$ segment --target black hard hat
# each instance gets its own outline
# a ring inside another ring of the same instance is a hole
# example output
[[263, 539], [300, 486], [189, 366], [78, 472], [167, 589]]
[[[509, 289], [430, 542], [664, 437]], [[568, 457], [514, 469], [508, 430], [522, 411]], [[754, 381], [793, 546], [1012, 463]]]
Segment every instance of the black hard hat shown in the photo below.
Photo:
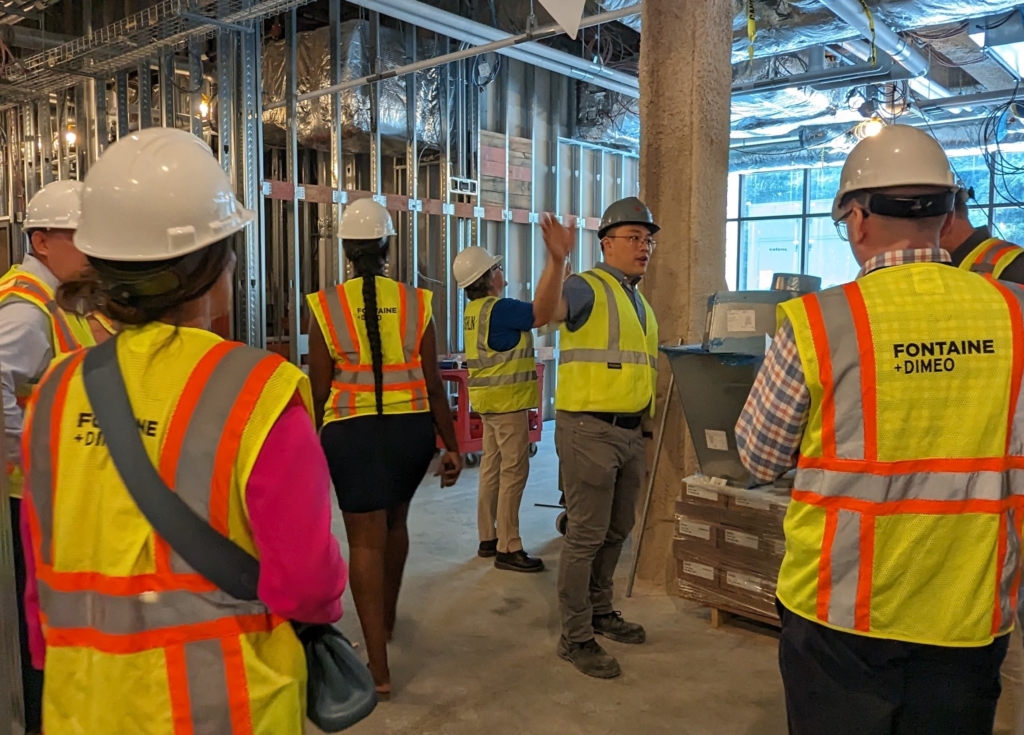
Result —
[[644, 202], [635, 197], [629, 197], [612, 203], [604, 212], [598, 232], [600, 238], [605, 237], [608, 231], [617, 226], [632, 224], [642, 225], [648, 228], [652, 235], [658, 232], [661, 228], [654, 221], [653, 215]]

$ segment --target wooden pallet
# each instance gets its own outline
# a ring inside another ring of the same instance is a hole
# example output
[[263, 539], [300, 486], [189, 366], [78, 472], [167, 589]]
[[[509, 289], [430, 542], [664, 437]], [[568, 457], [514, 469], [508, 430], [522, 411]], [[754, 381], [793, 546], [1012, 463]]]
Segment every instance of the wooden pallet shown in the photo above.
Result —
[[780, 620], [775, 616], [770, 616], [747, 611], [741, 611], [737, 609], [710, 606], [711, 616], [710, 621], [713, 628], [717, 629], [730, 622], [732, 618], [740, 618], [768, 625], [776, 629], [780, 628]]

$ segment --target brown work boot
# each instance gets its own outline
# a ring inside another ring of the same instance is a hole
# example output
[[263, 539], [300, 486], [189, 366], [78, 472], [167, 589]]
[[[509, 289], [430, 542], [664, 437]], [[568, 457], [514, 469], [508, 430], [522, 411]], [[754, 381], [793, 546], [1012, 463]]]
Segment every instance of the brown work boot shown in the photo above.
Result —
[[559, 657], [570, 662], [581, 672], [592, 677], [602, 679], [609, 679], [617, 677], [621, 674], [621, 669], [616, 659], [611, 656], [593, 639], [583, 643], [572, 643], [563, 636], [559, 641], [558, 650]]

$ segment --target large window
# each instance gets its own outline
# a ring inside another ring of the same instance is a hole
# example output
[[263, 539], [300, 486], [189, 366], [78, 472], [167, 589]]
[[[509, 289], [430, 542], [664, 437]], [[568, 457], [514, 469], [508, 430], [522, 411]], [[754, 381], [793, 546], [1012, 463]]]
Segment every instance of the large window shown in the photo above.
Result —
[[[802, 273], [821, 277], [823, 288], [851, 281], [859, 269], [848, 244], [839, 237], [830, 216], [834, 196], [839, 186], [841, 167], [831, 167], [729, 175], [726, 276], [730, 289], [757, 290], [770, 288], [773, 273]], [[992, 175], [982, 155], [954, 157], [951, 162], [961, 180], [974, 189], [975, 200], [971, 202], [970, 220], [977, 226], [988, 225], [996, 235], [1012, 242], [1024, 243], [1024, 210], [1012, 200], [1024, 199], [1024, 176]], [[1008, 166], [1024, 169], [1024, 152], [1006, 155]]]

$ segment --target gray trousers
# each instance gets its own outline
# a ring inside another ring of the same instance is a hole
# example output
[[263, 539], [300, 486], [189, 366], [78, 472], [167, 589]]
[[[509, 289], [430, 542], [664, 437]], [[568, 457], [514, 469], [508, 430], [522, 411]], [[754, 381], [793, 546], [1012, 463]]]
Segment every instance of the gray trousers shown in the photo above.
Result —
[[594, 638], [592, 617], [613, 612], [613, 577], [624, 543], [634, 524], [637, 501], [645, 470], [645, 448], [640, 427], [632, 430], [613, 426], [589, 415], [559, 411], [556, 416], [555, 441], [560, 464], [568, 521], [559, 567], [558, 590], [563, 635], [571, 642], [581, 643]]

